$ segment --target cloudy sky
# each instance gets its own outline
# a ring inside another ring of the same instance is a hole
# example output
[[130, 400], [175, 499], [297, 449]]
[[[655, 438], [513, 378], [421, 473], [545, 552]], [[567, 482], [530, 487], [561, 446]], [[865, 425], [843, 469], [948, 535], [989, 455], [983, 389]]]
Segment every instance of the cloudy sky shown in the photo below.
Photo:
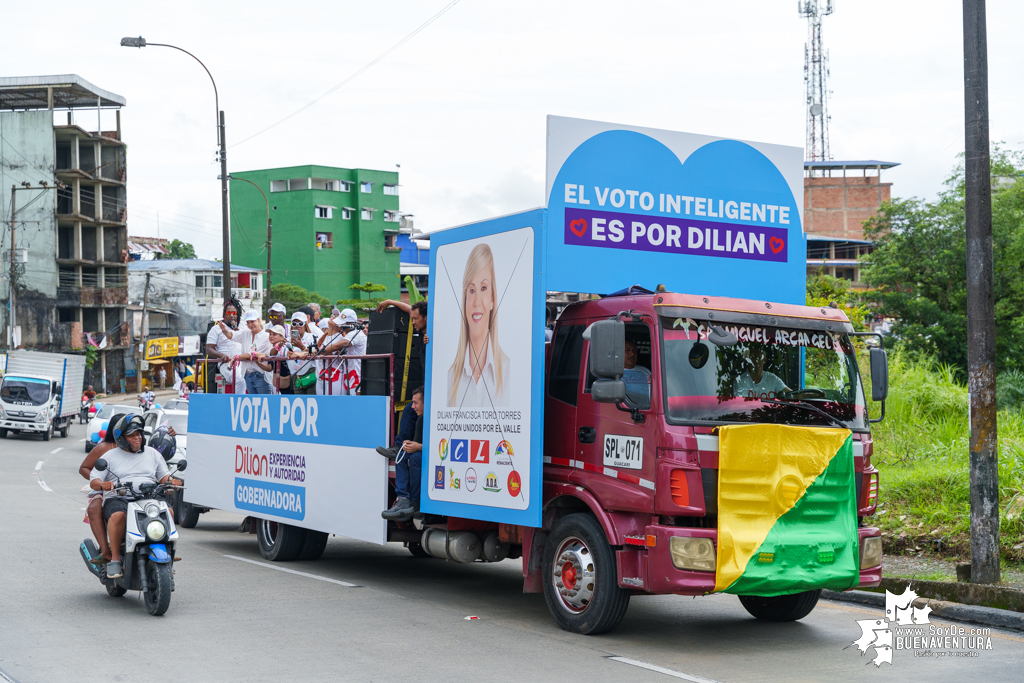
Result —
[[[213, 93], [206, 75], [188, 56], [165, 48], [120, 48], [120, 37], [132, 34], [182, 47], [202, 58], [217, 80], [228, 129], [229, 171], [307, 164], [401, 170], [401, 205], [421, 229], [432, 230], [541, 205], [543, 195], [545, 116], [552, 114], [800, 146], [805, 138], [803, 65], [807, 26], [794, 1], [653, 1], [463, 0], [383, 60], [311, 108], [264, 133], [240, 142], [322, 95], [381, 54], [446, 6], [451, 0], [397, 0], [317, 2], [246, 2], [106, 3], [90, 8], [77, 2], [5, 3], [0, 76], [74, 73], [127, 99], [121, 122], [128, 147], [129, 233], [156, 236], [158, 212], [161, 236], [190, 240], [204, 258], [219, 255], [220, 210]], [[836, 0], [836, 12], [824, 20], [824, 36], [831, 62], [831, 148], [834, 159], [879, 159], [903, 164], [885, 175], [896, 196], [934, 197], [963, 147], [963, 82], [960, 1], [898, 2]], [[1024, 150], [1024, 42], [1020, 38], [1024, 9], [1009, 0], [988, 3], [992, 139]], [[81, 112], [76, 122], [94, 130], [96, 113]]]

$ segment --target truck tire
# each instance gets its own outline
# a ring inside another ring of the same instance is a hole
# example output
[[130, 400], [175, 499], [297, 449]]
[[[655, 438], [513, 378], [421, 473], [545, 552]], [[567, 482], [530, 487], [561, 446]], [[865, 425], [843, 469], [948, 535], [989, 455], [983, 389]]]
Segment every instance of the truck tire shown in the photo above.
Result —
[[406, 547], [414, 558], [431, 558], [432, 556], [424, 550], [420, 542], [414, 541], [412, 542], [406, 542]]
[[183, 502], [181, 506], [181, 517], [178, 523], [181, 527], [190, 529], [196, 527], [201, 513], [199, 509], [190, 503]]
[[69, 434], [71, 421], [70, 422], [70, 418], [63, 426], [60, 431], [61, 438], [67, 438]]
[[0, 438], [6, 439], [8, 431], [7, 429], [0, 429]]
[[296, 559], [300, 561], [311, 561], [319, 559], [324, 553], [329, 537], [328, 533], [310, 530], [306, 530], [305, 537], [302, 546]]
[[172, 579], [170, 563], [159, 563], [148, 560], [146, 569], [148, 589], [143, 595], [147, 611], [154, 616], [162, 616], [169, 607], [172, 590]]
[[90, 452], [94, 446], [87, 440], [85, 444], [85, 448], [84, 449], [86, 453]]
[[51, 421], [46, 431], [42, 435], [43, 441], [46, 442], [50, 441], [54, 433], [54, 429], [53, 422]]
[[265, 559], [279, 562], [295, 560], [302, 548], [307, 530], [268, 520], [259, 519], [257, 523], [257, 535], [260, 552]]
[[818, 589], [794, 594], [769, 597], [740, 595], [739, 599], [744, 608], [754, 617], [761, 620], [780, 622], [794, 621], [806, 617], [815, 607], [823, 590]]
[[628, 607], [631, 592], [619, 587], [615, 557], [602, 528], [593, 516], [585, 513], [576, 513], [565, 516], [555, 524], [545, 545], [542, 574], [545, 600], [552, 615], [560, 627], [568, 631], [585, 635], [605, 633], [612, 630], [620, 623]]

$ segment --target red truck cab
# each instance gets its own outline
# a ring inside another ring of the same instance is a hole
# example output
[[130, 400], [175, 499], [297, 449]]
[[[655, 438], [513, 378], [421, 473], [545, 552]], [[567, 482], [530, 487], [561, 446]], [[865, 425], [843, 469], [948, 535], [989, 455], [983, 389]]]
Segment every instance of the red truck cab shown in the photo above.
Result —
[[[525, 591], [544, 592], [551, 612], [565, 629], [593, 634], [614, 628], [624, 615], [631, 594], [705, 595], [715, 590], [715, 553], [717, 545], [718, 426], [762, 422], [849, 429], [853, 432], [862, 586], [878, 586], [881, 572], [881, 532], [863, 521], [875, 512], [878, 471], [871, 465], [872, 446], [866, 403], [850, 336], [854, 331], [842, 310], [631, 289], [621, 294], [572, 304], [561, 312], [547, 351], [544, 440], [544, 528], [522, 530]], [[645, 378], [649, 383], [649, 400], [612, 403], [595, 401], [588, 327], [605, 319], [623, 321], [627, 346], [636, 346], [636, 363], [630, 387], [634, 400]], [[777, 620], [799, 618], [810, 612], [820, 594], [819, 590], [770, 598], [740, 597], [753, 616]], [[714, 344], [716, 332], [736, 335], [731, 348]], [[761, 374], [755, 383], [744, 375]]]

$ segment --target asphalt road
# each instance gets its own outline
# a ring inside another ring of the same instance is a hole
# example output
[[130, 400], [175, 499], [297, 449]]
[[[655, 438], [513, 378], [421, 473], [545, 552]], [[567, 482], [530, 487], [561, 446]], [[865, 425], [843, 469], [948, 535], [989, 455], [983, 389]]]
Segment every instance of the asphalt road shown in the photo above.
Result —
[[468, 565], [412, 558], [398, 543], [384, 547], [333, 537], [321, 561], [270, 565], [261, 559], [253, 536], [235, 532], [241, 517], [216, 511], [203, 516], [197, 529], [181, 530], [175, 592], [167, 615], [151, 618], [136, 593], [112, 599], [84, 567], [77, 546], [90, 530], [82, 521], [85, 499], [77, 469], [84, 455], [84, 426], [74, 425], [70, 438], [49, 441], [12, 436], [0, 442], [0, 538], [4, 570], [0, 582], [0, 682], [101, 681], [507, 681], [666, 681], [676, 679], [727, 681], [967, 680], [1019, 680], [1024, 654], [1023, 634], [992, 631], [992, 648], [974, 657], [916, 657], [914, 651], [895, 651], [892, 663], [877, 668], [850, 643], [862, 635], [856, 620], [882, 618], [881, 610], [824, 601], [804, 621], [782, 624], [761, 623], [748, 616], [734, 596], [720, 595], [694, 599], [671, 596], [635, 597], [619, 629], [603, 636], [579, 636], [559, 630], [549, 616], [542, 596], [521, 593], [521, 561]]

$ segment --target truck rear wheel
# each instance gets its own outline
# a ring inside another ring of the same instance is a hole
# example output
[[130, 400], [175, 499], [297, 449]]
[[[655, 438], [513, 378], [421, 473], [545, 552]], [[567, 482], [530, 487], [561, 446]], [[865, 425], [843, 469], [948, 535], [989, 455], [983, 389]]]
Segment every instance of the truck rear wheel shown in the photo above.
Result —
[[197, 507], [190, 503], [182, 502], [180, 510], [180, 519], [177, 523], [184, 528], [193, 528], [197, 525], [201, 512]]
[[295, 560], [301, 550], [305, 540], [306, 530], [297, 527], [268, 520], [260, 519], [258, 523], [257, 530], [258, 543], [261, 554], [265, 559], [278, 562]]
[[599, 523], [593, 516], [583, 513], [575, 513], [564, 517], [555, 524], [545, 546], [542, 574], [545, 600], [552, 615], [563, 629], [584, 635], [605, 633], [613, 629], [620, 623], [628, 608], [630, 592], [619, 587], [614, 554]]
[[311, 561], [319, 559], [324, 553], [329, 537], [328, 533], [309, 530], [305, 530], [305, 537], [301, 548], [296, 559], [300, 561]]
[[822, 593], [822, 589], [818, 589], [799, 593], [772, 597], [752, 596], [739, 595], [739, 600], [745, 609], [753, 616], [758, 619], [777, 622], [794, 621], [806, 617], [815, 607]]

